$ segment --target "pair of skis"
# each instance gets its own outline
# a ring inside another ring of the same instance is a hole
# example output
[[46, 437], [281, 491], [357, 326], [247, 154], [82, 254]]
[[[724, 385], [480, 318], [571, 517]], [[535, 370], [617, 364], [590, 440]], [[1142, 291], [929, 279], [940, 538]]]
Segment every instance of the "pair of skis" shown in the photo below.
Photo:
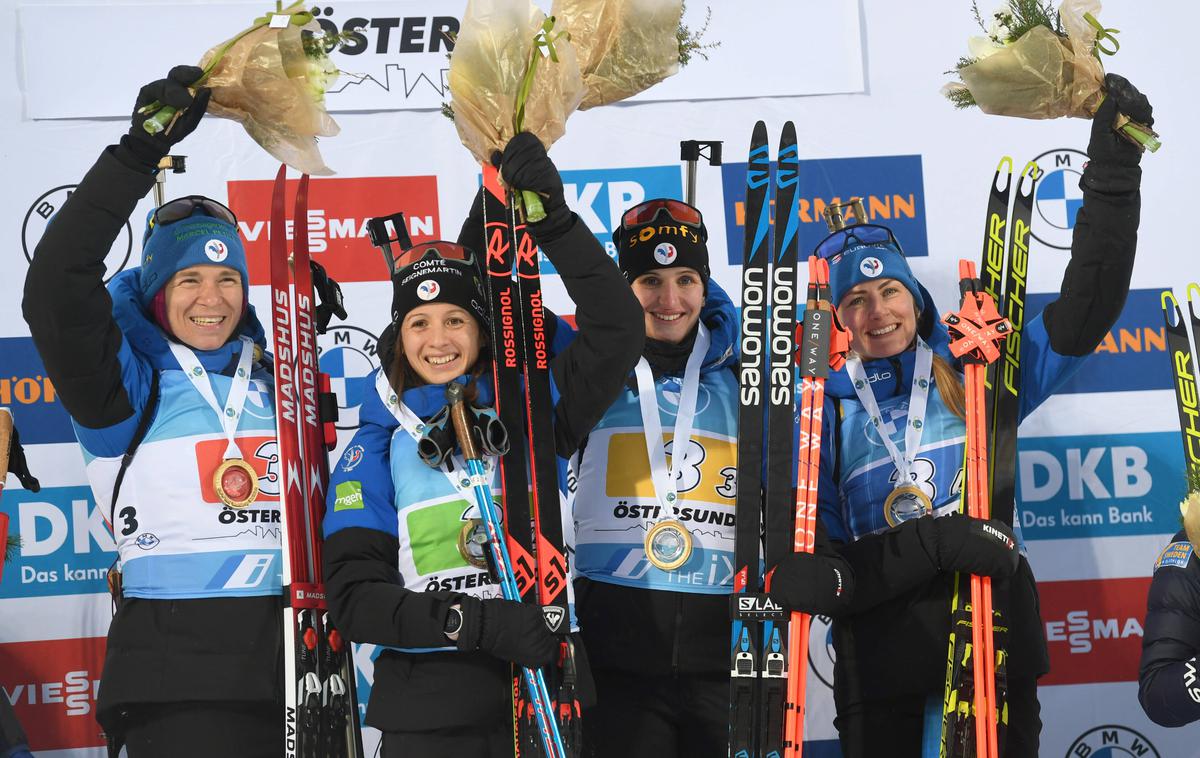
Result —
[[[980, 279], [970, 294], [984, 293], [998, 315], [1007, 320], [1007, 335], [993, 360], [978, 368], [973, 360], [966, 360], [968, 415], [968, 452], [963, 503], [984, 503], [968, 514], [1015, 524], [1015, 487], [1017, 428], [1020, 414], [1020, 378], [1021, 334], [1024, 323], [1032, 208], [1039, 169], [1033, 160], [1027, 163], [1014, 183], [1012, 158], [1002, 158], [991, 182], [984, 232]], [[965, 602], [963, 576], [954, 576], [946, 683], [943, 700], [941, 734], [935, 753], [943, 758], [995, 755], [1001, 730], [1007, 722], [1007, 656], [1005, 650], [1008, 628], [1002, 612], [991, 605], [990, 580], [971, 577], [971, 605]], [[983, 730], [977, 729], [981, 713], [992, 714]], [[969, 278], [963, 269], [963, 287], [975, 279], [973, 266]], [[981, 455], [987, 463], [984, 469], [975, 468]]]
[[286, 231], [286, 166], [280, 166], [273, 188], [270, 236], [270, 274], [276, 417], [279, 458], [284, 590], [285, 744], [287, 758], [363, 758], [355, 691], [355, 674], [350, 643], [341, 637], [327, 611], [321, 562], [321, 525], [329, 476], [327, 454], [337, 444], [333, 419], [322, 419], [321, 408], [329, 406], [329, 377], [319, 371], [317, 356], [317, 322], [309, 248], [307, 214], [308, 175], [301, 176], [295, 197], [293, 250], [289, 255]]
[[[802, 332], [801, 401], [799, 451], [795, 449], [796, 417], [796, 358], [795, 354], [798, 239], [798, 152], [794, 125], [788, 121], [782, 129], [775, 175], [775, 214], [772, 222], [770, 149], [764, 122], [754, 126], [748, 163], [740, 345], [738, 455], [729, 727], [731, 757], [802, 755], [804, 692], [809, 616], [800, 613], [786, 614], [764, 592], [769, 590], [769, 577], [763, 582], [762, 561], [772, 567], [792, 551], [813, 551], [823, 386], [827, 371], [832, 320], [826, 263], [810, 258], [808, 304]], [[799, 471], [793, 469], [798, 451]]]
[[497, 169], [484, 165], [484, 228], [490, 308], [496, 413], [511, 436], [520, 429], [527, 444], [513, 444], [499, 462], [505, 529], [516, 601], [540, 604], [549, 629], [562, 637], [558, 666], [548, 672], [535, 672], [542, 682], [537, 697], [523, 695], [530, 688], [521, 686], [522, 673], [515, 669], [513, 679], [515, 749], [518, 755], [564, 758], [578, 753], [581, 743], [581, 719], [573, 645], [567, 635], [570, 630], [568, 602], [568, 561], [564, 540], [549, 368], [550, 348], [538, 263], [538, 248], [509, 195], [500, 185]]

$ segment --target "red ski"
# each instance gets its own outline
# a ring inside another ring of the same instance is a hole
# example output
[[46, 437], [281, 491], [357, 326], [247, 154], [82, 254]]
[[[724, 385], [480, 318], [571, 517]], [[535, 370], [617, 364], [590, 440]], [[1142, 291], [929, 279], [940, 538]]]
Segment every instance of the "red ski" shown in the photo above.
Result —
[[[1012, 332], [1012, 324], [999, 314], [994, 301], [977, 277], [975, 263], [961, 259], [959, 268], [962, 303], [959, 312], [947, 314], [942, 320], [950, 332], [950, 351], [964, 362], [967, 425], [966, 466], [968, 516], [985, 520], [991, 517], [988, 481], [985, 375], [987, 365], [1001, 356], [998, 344]], [[971, 575], [972, 658], [974, 685], [976, 758], [998, 758], [997, 720], [998, 716], [995, 681], [996, 654], [993, 638], [993, 609], [990, 577]]]

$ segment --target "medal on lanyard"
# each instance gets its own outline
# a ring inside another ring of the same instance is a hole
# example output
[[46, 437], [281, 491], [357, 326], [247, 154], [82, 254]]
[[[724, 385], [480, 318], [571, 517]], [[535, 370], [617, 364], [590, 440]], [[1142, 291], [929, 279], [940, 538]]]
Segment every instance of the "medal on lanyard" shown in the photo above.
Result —
[[[464, 523], [457, 536], [456, 545], [461, 557], [470, 565], [479, 569], [488, 569], [486, 546], [489, 538], [481, 518], [470, 518]], [[425, 424], [398, 396], [389, 383], [385, 374], [380, 370], [376, 380], [376, 391], [388, 409], [415, 442], [419, 442], [424, 431]], [[453, 454], [446, 457], [455, 461], [455, 470], [461, 473], [457, 476], [448, 469], [445, 459], [438, 467], [460, 494], [474, 493], [465, 474], [467, 468], [460, 455]], [[493, 468], [492, 461], [488, 459], [485, 463], [487, 477], [491, 476]]]
[[888, 452], [897, 472], [896, 485], [883, 504], [884, 517], [891, 527], [903, 522], [932, 512], [932, 501], [929, 495], [916, 484], [912, 472], [914, 458], [919, 450], [932, 370], [932, 349], [918, 336], [916, 340], [916, 356], [904, 438], [905, 452], [900, 452], [882, 424], [882, 415], [872, 391], [859, 356], [851, 355], [847, 360], [846, 367], [858, 398], [870, 416], [870, 420]]
[[190, 382], [218, 416], [228, 441], [223, 460], [213, 473], [212, 482], [214, 490], [222, 502], [233, 508], [245, 508], [255, 501], [259, 492], [258, 472], [243, 457], [234, 440], [248, 392], [254, 346], [253, 340], [241, 336], [242, 349], [224, 409], [218, 403], [206, 371], [190, 348], [171, 341], [169, 346]]
[[685, 464], [690, 442], [699, 388], [700, 369], [711, 340], [707, 328], [700, 322], [694, 345], [686, 364], [679, 400], [673, 437], [672, 466], [668, 468], [664, 450], [662, 426], [653, 374], [645, 358], [640, 358], [635, 370], [652, 484], [660, 510], [659, 516], [647, 532], [644, 543], [645, 552], [649, 561], [660, 570], [673, 571], [687, 563], [693, 551], [693, 537], [678, 517], [677, 473]]

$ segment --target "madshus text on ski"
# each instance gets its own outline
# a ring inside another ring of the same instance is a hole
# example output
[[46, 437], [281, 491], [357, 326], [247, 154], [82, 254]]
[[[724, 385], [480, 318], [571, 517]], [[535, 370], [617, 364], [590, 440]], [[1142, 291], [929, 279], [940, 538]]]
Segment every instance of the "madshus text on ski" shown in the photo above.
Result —
[[[1037, 756], [1042, 720], [1037, 681], [1049, 668], [1033, 574], [1020, 541], [1016, 479], [1017, 426], [1080, 366], [1116, 321], [1130, 284], [1139, 221], [1140, 149], [1112, 130], [1118, 114], [1151, 126], [1151, 105], [1128, 81], [1110, 74], [1091, 131], [1069, 261], [1056, 298], [1037, 315], [1026, 312], [1037, 167], [1002, 159], [990, 180], [979, 260], [960, 262], [956, 309], [940, 308], [912, 271], [899, 238], [852, 200], [827, 207], [828, 234], [811, 250], [799, 250], [803, 133], [786, 121], [773, 152], [766, 123], [754, 124], [747, 162], [741, 281], [720, 283], [710, 267], [709, 230], [694, 197], [695, 159], [719, 143], [691, 143], [688, 198], [650, 198], [620, 210], [615, 263], [566, 200], [559, 170], [536, 135], [519, 132], [483, 166], [456, 240], [410, 240], [403, 208], [368, 223], [393, 295], [352, 435], [339, 441], [333, 424], [338, 403], [318, 359], [318, 334], [353, 307], [310, 253], [306, 225], [310, 180], [280, 168], [273, 184], [264, 315], [250, 303], [250, 269], [234, 209], [209, 196], [158, 197], [144, 227], [141, 263], [104, 281], [104, 258], [138, 203], [183, 165], [169, 153], [198, 126], [211, 98], [198, 67], [180, 66], [140, 90], [127, 132], [105, 149], [46, 228], [30, 266], [22, 307], [37, 349], [77, 433], [93, 494], [113, 533], [119, 556], [108, 576], [114, 604], [96, 715], [112, 756], [364, 756], [363, 724], [381, 733], [380, 756], [795, 757], [836, 732], [843, 756]], [[1200, 598], [1187, 528], [1160, 555], [1152, 586], [1140, 702], [1159, 723], [1184, 724], [1199, 716], [1177, 609]], [[1179, 306], [1164, 299], [1185, 449], [1195, 448], [1195, 357]], [[808, 658], [812, 649], [834, 652], [834, 723], [806, 715]], [[576, 310], [571, 322], [548, 309], [539, 262], [548, 259]], [[177, 109], [168, 129], [145, 126], [155, 102]], [[377, 650], [370, 668], [353, 656], [356, 644]]]

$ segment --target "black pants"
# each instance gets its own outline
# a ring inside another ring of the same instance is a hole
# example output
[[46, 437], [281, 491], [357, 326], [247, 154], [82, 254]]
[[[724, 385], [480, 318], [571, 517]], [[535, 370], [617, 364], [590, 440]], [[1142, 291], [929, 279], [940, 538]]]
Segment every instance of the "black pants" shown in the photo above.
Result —
[[425, 732], [388, 732], [383, 734], [381, 746], [381, 758], [511, 758], [514, 754], [514, 739], [511, 725], [506, 724], [502, 728], [490, 730], [482, 729], [457, 728]]
[[122, 708], [123, 738], [129, 758], [210, 758], [215, 755], [242, 758], [278, 758], [285, 753], [283, 706], [267, 703], [210, 703], [135, 704]]
[[[835, 721], [844, 758], [873, 758], [886, 755], [890, 758], [920, 758], [924, 720], [924, 700], [918, 697], [867, 703], [840, 710]], [[1036, 758], [1038, 754], [1041, 726], [1039, 702], [1037, 698], [1036, 680], [1027, 679], [1010, 682], [1008, 695], [1009, 723], [1002, 741], [1004, 746], [1001, 754], [1006, 758]]]
[[584, 755], [590, 758], [726, 758], [728, 750], [729, 679], [727, 674], [684, 675], [651, 677], [618, 671], [592, 668], [597, 690], [597, 704], [583, 713]]

